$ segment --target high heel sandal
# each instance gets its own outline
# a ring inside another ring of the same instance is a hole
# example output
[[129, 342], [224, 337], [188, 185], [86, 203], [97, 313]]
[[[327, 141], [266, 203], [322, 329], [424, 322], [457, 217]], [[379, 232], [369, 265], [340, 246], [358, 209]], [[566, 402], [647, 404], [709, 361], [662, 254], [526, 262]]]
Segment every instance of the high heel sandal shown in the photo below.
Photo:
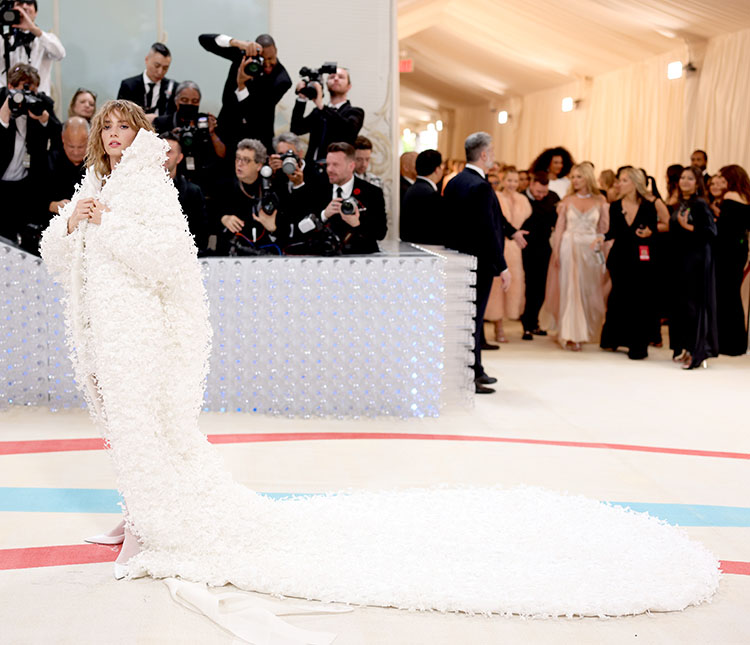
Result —
[[685, 349], [678, 355], [674, 355], [672, 359], [674, 363], [679, 363], [684, 362], [685, 357], [687, 353]]

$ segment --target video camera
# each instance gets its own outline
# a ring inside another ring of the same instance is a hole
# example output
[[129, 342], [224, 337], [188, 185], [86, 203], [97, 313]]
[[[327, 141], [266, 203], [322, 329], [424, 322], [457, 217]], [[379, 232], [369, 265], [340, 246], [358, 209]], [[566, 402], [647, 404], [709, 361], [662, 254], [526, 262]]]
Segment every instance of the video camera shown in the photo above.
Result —
[[54, 109], [54, 101], [43, 92], [32, 92], [27, 83], [22, 90], [9, 90], [9, 99], [8, 103], [12, 118], [17, 118], [29, 114], [36, 116], [41, 116], [45, 110], [51, 114]]
[[306, 85], [298, 92], [313, 101], [317, 96], [317, 90], [311, 86], [314, 82], [322, 86], [322, 75], [336, 73], [338, 67], [336, 62], [326, 62], [319, 68], [302, 67], [299, 72]]

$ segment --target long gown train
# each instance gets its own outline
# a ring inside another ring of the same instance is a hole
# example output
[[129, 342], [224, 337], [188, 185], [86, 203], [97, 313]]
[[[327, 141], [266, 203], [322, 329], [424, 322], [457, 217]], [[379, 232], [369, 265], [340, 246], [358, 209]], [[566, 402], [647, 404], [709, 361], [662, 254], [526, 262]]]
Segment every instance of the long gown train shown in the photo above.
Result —
[[[97, 418], [109, 445], [119, 488], [127, 505], [127, 523], [141, 541], [142, 551], [128, 562], [131, 575], [176, 578], [218, 586], [231, 583], [242, 589], [301, 598], [414, 609], [532, 615], [617, 615], [680, 609], [709, 600], [717, 588], [720, 576], [715, 556], [680, 530], [650, 516], [583, 498], [531, 488], [441, 488], [394, 491], [359, 491], [284, 500], [267, 499], [236, 483], [197, 425], [211, 336], [205, 293], [195, 250], [173, 186], [163, 170], [164, 143], [147, 131], [140, 132], [104, 186], [91, 170], [69, 205], [51, 222], [42, 239], [43, 258], [65, 289], [69, 338], [78, 383], [87, 383], [94, 374], [102, 406]], [[72, 235], [66, 235], [66, 222], [79, 198], [96, 195], [109, 207], [99, 227], [84, 223]], [[88, 392], [84, 391], [94, 415], [96, 408]]]

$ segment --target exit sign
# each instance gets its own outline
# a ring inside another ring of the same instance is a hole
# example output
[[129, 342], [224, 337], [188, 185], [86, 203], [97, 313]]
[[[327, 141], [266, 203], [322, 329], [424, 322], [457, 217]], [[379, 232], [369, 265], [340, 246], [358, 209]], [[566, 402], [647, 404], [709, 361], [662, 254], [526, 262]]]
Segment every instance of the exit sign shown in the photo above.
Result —
[[414, 68], [413, 63], [413, 59], [400, 59], [399, 64], [399, 73], [412, 73]]

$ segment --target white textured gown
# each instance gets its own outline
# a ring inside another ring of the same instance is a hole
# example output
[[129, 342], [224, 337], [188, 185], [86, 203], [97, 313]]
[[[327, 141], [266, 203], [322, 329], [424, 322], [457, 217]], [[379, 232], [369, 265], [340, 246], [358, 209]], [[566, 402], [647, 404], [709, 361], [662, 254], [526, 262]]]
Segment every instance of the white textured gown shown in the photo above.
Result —
[[[162, 167], [165, 144], [148, 131], [140, 131], [105, 185], [90, 171], [71, 202], [52, 221], [42, 240], [43, 259], [65, 289], [69, 338], [78, 384], [97, 382], [99, 392], [83, 389], [109, 443], [119, 488], [126, 502], [128, 523], [142, 542], [142, 551], [128, 562], [131, 574], [184, 580], [302, 598], [414, 609], [532, 615], [617, 615], [680, 609], [711, 599], [721, 577], [714, 556], [679, 530], [649, 516], [587, 499], [530, 488], [449, 488], [352, 492], [282, 501], [265, 498], [236, 483], [197, 425], [211, 337], [205, 293], [195, 249], [172, 184]], [[100, 227], [85, 222], [69, 236], [65, 224], [79, 198], [95, 195], [108, 206]]]

